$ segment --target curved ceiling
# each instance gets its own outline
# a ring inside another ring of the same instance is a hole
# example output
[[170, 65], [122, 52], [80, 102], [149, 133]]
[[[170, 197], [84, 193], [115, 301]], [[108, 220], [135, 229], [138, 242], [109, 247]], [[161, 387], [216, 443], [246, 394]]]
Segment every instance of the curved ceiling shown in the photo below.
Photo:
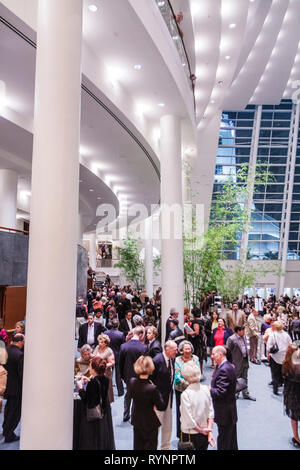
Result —
[[[249, 104], [279, 104], [282, 98], [292, 99], [295, 89], [300, 87], [295, 81], [300, 80], [300, 29], [298, 24], [300, 16], [300, 0], [229, 0], [189, 0], [195, 37], [196, 83], [197, 124], [200, 129], [206, 127], [214, 115], [224, 109], [242, 110]], [[184, 22], [182, 28], [184, 32]]]
[[[82, 202], [80, 207], [85, 211], [90, 208], [90, 222], [86, 229], [87, 231], [95, 229], [94, 225], [97, 221], [96, 212], [100, 196], [103, 203], [112, 203], [119, 214], [119, 202], [126, 197], [129, 204], [140, 203], [148, 207], [152, 204], [157, 204], [159, 200], [160, 184], [159, 161], [152, 149], [144, 138], [125, 117], [99, 90], [87, 77], [83, 76], [82, 92], [81, 141], [80, 151], [81, 173], [80, 194]], [[0, 166], [10, 167], [17, 170], [21, 176], [26, 177], [30, 180], [33, 136], [34, 93], [35, 73], [35, 53], [34, 32], [27, 36], [14, 29], [11, 22], [14, 17], [10, 12], [9, 19], [11, 27], [2, 25], [0, 33], [0, 78], [6, 85], [7, 104], [0, 119]], [[0, 5], [0, 14], [7, 14], [7, 9]], [[16, 20], [17, 28], [20, 24], [20, 20]], [[28, 34], [28, 27], [24, 25], [24, 29]]]

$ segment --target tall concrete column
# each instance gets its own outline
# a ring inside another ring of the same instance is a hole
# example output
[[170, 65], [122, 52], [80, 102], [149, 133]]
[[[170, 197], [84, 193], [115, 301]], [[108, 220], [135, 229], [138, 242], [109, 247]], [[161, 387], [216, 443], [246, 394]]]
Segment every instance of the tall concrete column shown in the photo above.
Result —
[[84, 216], [82, 214], [78, 214], [78, 244], [81, 245], [82, 245], [83, 241], [84, 227]]
[[246, 194], [245, 201], [246, 223], [241, 238], [240, 259], [242, 263], [243, 269], [245, 269], [247, 261], [248, 249], [249, 234], [251, 226], [251, 212], [253, 201], [255, 181], [256, 174], [257, 160], [259, 141], [261, 123], [262, 109], [262, 105], [259, 105], [256, 110], [255, 114], [253, 134], [252, 137], [250, 158], [249, 165], [249, 169], [247, 181], [247, 189]]
[[153, 280], [153, 254], [152, 231], [152, 217], [148, 217], [145, 221], [145, 272], [146, 286], [146, 290], [150, 298], [152, 298], [154, 293]]
[[90, 237], [90, 244], [89, 259], [89, 263], [90, 267], [94, 270], [96, 270], [96, 233], [92, 233]]
[[285, 277], [287, 264], [288, 248], [289, 235], [291, 216], [293, 193], [295, 169], [297, 150], [299, 126], [300, 112], [300, 104], [298, 103], [293, 105], [291, 124], [287, 165], [286, 172], [285, 190], [284, 193], [285, 198], [283, 206], [283, 211], [281, 223], [281, 244], [279, 258], [281, 261], [281, 272], [278, 283], [277, 292], [277, 296], [283, 295], [285, 284]]
[[[183, 254], [182, 231], [182, 171], [181, 148], [181, 121], [179, 117], [170, 115], [162, 116], [160, 123], [161, 129], [161, 236], [162, 258], [161, 272], [162, 276], [162, 338], [164, 341], [165, 333], [165, 324], [170, 312], [170, 308], [174, 307], [178, 310], [180, 325], [183, 326], [184, 293], [183, 272]], [[173, 223], [172, 206], [176, 213], [174, 219], [175, 223]]]
[[[31, 222], [29, 253], [25, 355], [20, 446], [22, 450], [72, 450], [73, 410], [73, 383], [77, 253], [78, 213], [81, 77], [82, 9], [82, 0], [40, 0], [38, 15], [36, 79], [32, 177]], [[59, 299], [54, 308], [49, 296]]]
[[17, 204], [17, 195], [18, 175], [15, 171], [4, 169], [0, 169], [0, 226], [7, 228], [16, 228], [17, 224], [16, 218]]

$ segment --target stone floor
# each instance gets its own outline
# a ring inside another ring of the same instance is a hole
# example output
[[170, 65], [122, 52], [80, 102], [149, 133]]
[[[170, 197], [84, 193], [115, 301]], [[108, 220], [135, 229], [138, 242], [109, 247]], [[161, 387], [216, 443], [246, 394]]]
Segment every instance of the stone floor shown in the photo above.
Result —
[[[270, 381], [270, 371], [268, 366], [264, 364], [260, 366], [252, 364], [249, 371], [249, 390], [251, 394], [257, 398], [256, 402], [248, 401], [241, 398], [237, 400], [238, 412], [238, 442], [240, 450], [296, 450], [291, 443], [292, 436], [290, 422], [289, 418], [284, 415], [282, 400], [282, 395], [278, 396], [273, 395], [272, 389], [268, 384]], [[112, 410], [114, 425], [116, 446], [117, 450], [132, 450], [133, 438], [132, 426], [128, 422], [124, 424], [122, 420], [123, 408], [123, 397], [116, 397], [115, 401], [112, 405]], [[5, 444], [0, 435], [0, 450], [16, 450], [20, 447], [18, 442], [9, 444]], [[201, 383], [209, 385], [212, 369], [209, 367], [210, 361], [208, 358], [208, 364], [204, 368], [204, 372], [206, 379]], [[171, 447], [173, 450], [177, 449], [177, 439], [175, 435], [175, 411], [174, 409], [173, 432]], [[2, 429], [3, 415], [3, 411], [0, 417], [0, 434]], [[215, 439], [218, 433], [215, 426], [214, 431]], [[20, 429], [17, 429], [16, 434], [20, 433]]]

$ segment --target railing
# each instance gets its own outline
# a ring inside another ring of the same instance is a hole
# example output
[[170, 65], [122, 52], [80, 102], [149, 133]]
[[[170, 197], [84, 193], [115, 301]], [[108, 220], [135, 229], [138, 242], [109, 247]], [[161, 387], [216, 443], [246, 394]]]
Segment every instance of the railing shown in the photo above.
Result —
[[176, 19], [176, 16], [169, 0], [155, 0], [162, 15], [171, 35], [171, 36], [179, 54], [180, 59], [188, 79], [190, 80], [193, 93], [194, 93], [194, 82], [195, 78], [196, 78], [191, 69], [190, 62], [188, 56], [183, 38], [182, 32], [178, 23]]
[[29, 231], [19, 230], [11, 228], [3, 227], [0, 226], [0, 231], [2, 230], [10, 232], [22, 233], [28, 235], [29, 235]]

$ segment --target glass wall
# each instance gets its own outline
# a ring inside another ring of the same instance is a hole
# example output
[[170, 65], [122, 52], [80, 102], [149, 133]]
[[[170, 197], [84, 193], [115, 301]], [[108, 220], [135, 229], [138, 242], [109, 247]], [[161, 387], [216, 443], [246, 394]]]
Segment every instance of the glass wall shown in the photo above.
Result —
[[[293, 104], [290, 100], [283, 100], [279, 106], [266, 105], [262, 106], [262, 112], [259, 130], [259, 142], [257, 156], [257, 164], [259, 168], [271, 174], [271, 180], [265, 185], [256, 185], [254, 189], [251, 217], [251, 228], [249, 233], [248, 250], [248, 259], [278, 260], [283, 206], [285, 202], [285, 185], [291, 127], [291, 120]], [[234, 177], [238, 168], [245, 163], [249, 164], [250, 158], [256, 107], [251, 105], [243, 111], [224, 111], [222, 115], [222, 122], [220, 132], [218, 154], [216, 160], [216, 164], [213, 199], [222, 190], [222, 186], [229, 177]], [[300, 259], [300, 135], [298, 135], [298, 143], [293, 193], [293, 198], [291, 216], [291, 223], [289, 229], [288, 259]], [[227, 259], [239, 259], [239, 246], [235, 249], [226, 251]]]

